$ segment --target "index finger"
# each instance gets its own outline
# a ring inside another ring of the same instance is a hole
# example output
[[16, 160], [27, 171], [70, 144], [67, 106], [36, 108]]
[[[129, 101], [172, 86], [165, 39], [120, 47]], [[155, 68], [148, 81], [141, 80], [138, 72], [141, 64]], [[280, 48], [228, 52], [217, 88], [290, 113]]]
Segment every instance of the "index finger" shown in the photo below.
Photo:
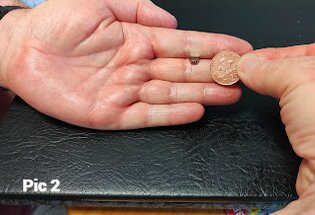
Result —
[[208, 33], [192, 31], [187, 31], [170, 29], [156, 28], [152, 28], [147, 30], [150, 36], [153, 50], [155, 54], [155, 57], [172, 58], [188, 58], [192, 56], [203, 58], [211, 58], [220, 51], [229, 50], [233, 51], [241, 55], [250, 51], [254, 48], [246, 41], [232, 36], [222, 34]]
[[296, 57], [309, 56], [314, 56], [315, 54], [315, 44], [307, 44], [305, 45], [299, 45], [287, 47], [273, 48], [265, 48], [256, 50], [251, 53], [262, 56], [270, 60], [281, 59]]

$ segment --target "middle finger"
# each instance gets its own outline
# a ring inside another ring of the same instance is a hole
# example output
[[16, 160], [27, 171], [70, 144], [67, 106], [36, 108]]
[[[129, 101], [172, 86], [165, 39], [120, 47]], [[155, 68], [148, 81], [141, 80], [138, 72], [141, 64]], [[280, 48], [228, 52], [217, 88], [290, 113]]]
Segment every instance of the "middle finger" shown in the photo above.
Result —
[[209, 59], [201, 59], [197, 65], [191, 65], [190, 60], [188, 59], [164, 58], [157, 58], [151, 62], [149, 70], [151, 80], [152, 79], [167, 81], [181, 83], [212, 83], [214, 82], [211, 76], [210, 70], [210, 66], [211, 60]]

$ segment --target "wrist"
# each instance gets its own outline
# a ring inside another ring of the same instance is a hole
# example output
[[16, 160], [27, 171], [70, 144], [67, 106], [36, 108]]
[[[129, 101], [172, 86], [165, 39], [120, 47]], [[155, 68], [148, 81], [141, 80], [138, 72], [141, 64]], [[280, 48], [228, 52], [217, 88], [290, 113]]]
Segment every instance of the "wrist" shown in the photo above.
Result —
[[26, 6], [18, 0], [0, 0], [0, 6], [14, 6], [25, 7], [26, 9]]
[[[0, 21], [0, 87], [9, 88], [8, 85], [7, 75], [6, 75], [9, 67], [12, 54], [11, 54], [17, 47], [18, 46], [14, 46], [15, 30], [18, 25], [19, 22], [25, 13], [26, 10], [22, 9], [19, 9], [11, 11], [3, 17]], [[17, 1], [4, 0], [0, 0], [0, 5], [13, 6], [17, 6], [16, 4], [12, 5], [14, 4], [9, 5], [8, 3], [13, 3]], [[20, 3], [19, 6], [21, 5]]]

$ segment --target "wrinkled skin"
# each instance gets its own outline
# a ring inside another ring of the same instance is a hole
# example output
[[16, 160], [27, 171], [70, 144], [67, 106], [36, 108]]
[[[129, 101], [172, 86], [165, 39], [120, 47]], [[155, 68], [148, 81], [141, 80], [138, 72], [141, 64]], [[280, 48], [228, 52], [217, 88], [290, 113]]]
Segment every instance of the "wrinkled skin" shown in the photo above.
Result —
[[[241, 55], [251, 50], [251, 46], [244, 41], [228, 36], [174, 30], [176, 23], [174, 17], [145, 0], [111, 0], [74, 1], [50, 0], [35, 9], [12, 12], [2, 22], [14, 21], [15, 25], [10, 34], [6, 55], [1, 57], [0, 72], [0, 85], [10, 89], [39, 111], [67, 122], [81, 126], [99, 129], [127, 129], [188, 123], [198, 120], [203, 114], [203, 105], [229, 104], [237, 101], [240, 95], [240, 89], [236, 87], [222, 87], [214, 84], [209, 74], [210, 59], [221, 50], [233, 50]], [[244, 56], [239, 65], [239, 74], [242, 81], [256, 92], [274, 97], [280, 100], [281, 116], [291, 143], [296, 153], [303, 158], [297, 181], [297, 188], [300, 198], [275, 215], [315, 214], [315, 130], [315, 115], [314, 111], [315, 95], [315, 58], [314, 45], [309, 45], [277, 49], [263, 49]], [[203, 59], [197, 66], [191, 67], [187, 58], [197, 50]], [[252, 59], [253, 54], [261, 57]]]
[[264, 95], [268, 95], [278, 99], [281, 109], [281, 117], [286, 129], [287, 134], [294, 150], [298, 156], [305, 158], [301, 164], [296, 184], [297, 191], [300, 196], [299, 200], [292, 203], [285, 209], [274, 214], [276, 215], [315, 215], [315, 117], [315, 44], [305, 45], [275, 49], [271, 48], [254, 51], [255, 52], [243, 56], [239, 64], [239, 75], [242, 82], [255, 91]]
[[[253, 49], [247, 42], [230, 36], [196, 32], [179, 31], [174, 29], [177, 25], [176, 20], [173, 16], [146, 0], [88, 0], [50, 0], [31, 10], [10, 14], [22, 18], [17, 20], [7, 50], [15, 50], [7, 54], [7, 60], [0, 84], [10, 89], [32, 106], [41, 112], [64, 121], [80, 126], [99, 129], [131, 129], [156, 126], [162, 126], [182, 124], [192, 122], [201, 118], [204, 112], [204, 105], [222, 105], [234, 103], [239, 99], [241, 92], [238, 87], [222, 87], [213, 83], [209, 73], [210, 58], [220, 51], [228, 49], [243, 54]], [[187, 58], [197, 50], [203, 60], [196, 66], [192, 67]]]

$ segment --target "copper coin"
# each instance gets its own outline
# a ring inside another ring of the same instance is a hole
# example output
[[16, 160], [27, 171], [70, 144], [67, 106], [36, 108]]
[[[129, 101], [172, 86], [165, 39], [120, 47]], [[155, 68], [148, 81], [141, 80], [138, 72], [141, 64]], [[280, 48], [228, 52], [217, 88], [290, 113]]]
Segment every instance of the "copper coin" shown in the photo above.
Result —
[[240, 56], [237, 54], [231, 51], [222, 51], [213, 57], [210, 68], [211, 75], [215, 82], [216, 82], [221, 85], [232, 85], [239, 81], [239, 79], [237, 73], [237, 64], [240, 60]]

